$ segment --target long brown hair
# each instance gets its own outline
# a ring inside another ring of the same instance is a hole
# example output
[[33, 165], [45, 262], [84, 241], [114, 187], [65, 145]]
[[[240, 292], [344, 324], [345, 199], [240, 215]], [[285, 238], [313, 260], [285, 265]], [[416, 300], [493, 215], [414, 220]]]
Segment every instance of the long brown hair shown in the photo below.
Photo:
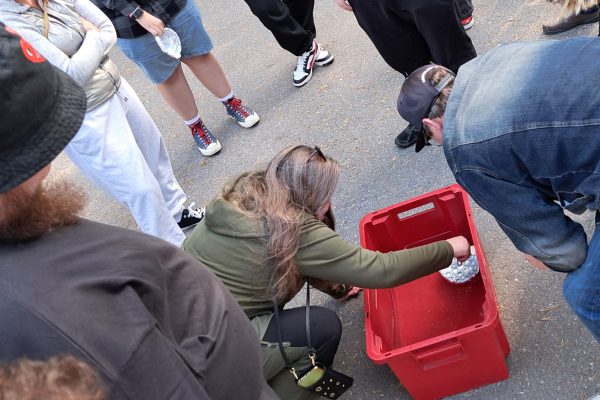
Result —
[[266, 169], [245, 173], [236, 178], [231, 185], [224, 187], [222, 197], [236, 205], [242, 212], [266, 222], [268, 239], [266, 248], [272, 270], [270, 272], [270, 290], [274, 292], [277, 301], [282, 302], [288, 301], [301, 287], [303, 280], [298, 271], [294, 259], [299, 247], [300, 228], [307, 214], [317, 217], [317, 213], [323, 209], [333, 195], [339, 179], [339, 164], [331, 158], [326, 156], [317, 148], [300, 145], [288, 147], [277, 154], [268, 165]]

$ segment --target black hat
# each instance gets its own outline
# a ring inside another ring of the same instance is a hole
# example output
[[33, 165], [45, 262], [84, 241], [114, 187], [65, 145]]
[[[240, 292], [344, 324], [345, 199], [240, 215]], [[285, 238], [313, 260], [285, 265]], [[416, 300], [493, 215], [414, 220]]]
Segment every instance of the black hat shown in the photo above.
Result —
[[12, 29], [0, 23], [0, 113], [2, 122], [0, 124], [0, 194], [9, 191], [22, 183], [49, 164], [65, 147], [80, 128], [86, 109], [86, 99], [84, 91], [66, 74], [51, 65], [27, 42]]
[[[431, 64], [419, 68], [414, 71], [407, 77], [402, 86], [397, 103], [397, 110], [402, 117], [411, 124], [417, 127], [420, 131], [416, 144], [415, 151], [418, 152], [426, 145], [426, 139], [423, 130], [422, 120], [428, 116], [431, 109], [436, 100], [442, 91], [454, 78], [454, 74], [446, 68], [439, 65]], [[427, 73], [437, 67], [441, 67], [451, 73], [445, 77], [436, 85], [426, 78]]]

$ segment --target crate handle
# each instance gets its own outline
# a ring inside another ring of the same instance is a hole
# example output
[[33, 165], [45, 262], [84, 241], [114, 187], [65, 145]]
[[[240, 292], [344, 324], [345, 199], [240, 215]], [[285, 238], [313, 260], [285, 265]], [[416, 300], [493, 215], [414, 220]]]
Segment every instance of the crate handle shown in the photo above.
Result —
[[414, 208], [409, 209], [405, 211], [399, 212], [397, 215], [400, 220], [431, 210], [436, 208], [433, 202], [429, 202], [424, 204], [423, 204]]
[[463, 347], [458, 339], [452, 339], [430, 347], [413, 352], [418, 362], [424, 370], [428, 370], [459, 361], [463, 360], [467, 358]]

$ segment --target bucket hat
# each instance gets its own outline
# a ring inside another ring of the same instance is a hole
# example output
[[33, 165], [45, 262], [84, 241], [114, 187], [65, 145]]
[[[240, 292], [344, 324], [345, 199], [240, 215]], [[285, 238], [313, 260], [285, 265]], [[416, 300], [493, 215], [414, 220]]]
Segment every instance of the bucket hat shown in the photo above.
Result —
[[22, 183], [49, 164], [66, 146], [79, 130], [86, 111], [86, 98], [83, 89], [66, 74], [50, 64], [32, 46], [9, 27], [0, 22], [0, 113], [1, 117], [0, 130], [0, 194], [9, 191]]

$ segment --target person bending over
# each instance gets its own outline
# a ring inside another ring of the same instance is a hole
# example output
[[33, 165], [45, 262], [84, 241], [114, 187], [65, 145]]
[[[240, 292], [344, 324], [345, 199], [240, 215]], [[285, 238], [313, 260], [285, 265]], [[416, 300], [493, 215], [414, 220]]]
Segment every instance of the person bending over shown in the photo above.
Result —
[[[314, 287], [340, 299], [356, 295], [359, 287], [376, 288], [391, 287], [405, 283], [447, 267], [455, 256], [462, 260], [469, 256], [469, 244], [464, 237], [456, 237], [412, 249], [383, 253], [367, 250], [344, 241], [334, 230], [331, 200], [339, 180], [339, 164], [318, 149], [300, 145], [289, 147], [279, 152], [264, 169], [243, 173], [222, 189], [221, 195], [214, 199], [207, 208], [206, 216], [183, 244], [184, 249], [210, 268], [232, 293], [252, 323], [263, 346], [263, 366], [266, 379], [282, 399], [307, 399], [315, 396], [294, 383], [294, 379], [286, 367], [277, 344], [278, 323], [272, 317], [274, 304], [281, 309], [299, 292], [308, 277]], [[329, 309], [311, 306], [311, 334], [318, 361], [327, 366], [333, 363], [341, 335], [341, 324], [336, 314]], [[302, 372], [310, 366], [305, 328], [305, 308], [285, 309], [280, 313], [282, 340], [291, 344], [286, 352], [296, 370]]]
[[[421, 150], [429, 140], [442, 143], [447, 162], [456, 180], [480, 206], [491, 214], [516, 247], [533, 266], [567, 273], [563, 291], [566, 301], [600, 343], [600, 235], [597, 228], [588, 244], [583, 227], [565, 214], [565, 210], [580, 214], [588, 210], [596, 213], [596, 225], [599, 221], [600, 187], [600, 97], [597, 88], [600, 84], [600, 77], [595, 73], [600, 52], [600, 43], [597, 38], [578, 38], [562, 41], [539, 41], [516, 43], [500, 46], [464, 65], [456, 77], [444, 67], [432, 65], [422, 67], [409, 76], [403, 85], [398, 101], [399, 115], [421, 129], [416, 150]], [[572, 73], [573, 64], [578, 64], [578, 73]]]

